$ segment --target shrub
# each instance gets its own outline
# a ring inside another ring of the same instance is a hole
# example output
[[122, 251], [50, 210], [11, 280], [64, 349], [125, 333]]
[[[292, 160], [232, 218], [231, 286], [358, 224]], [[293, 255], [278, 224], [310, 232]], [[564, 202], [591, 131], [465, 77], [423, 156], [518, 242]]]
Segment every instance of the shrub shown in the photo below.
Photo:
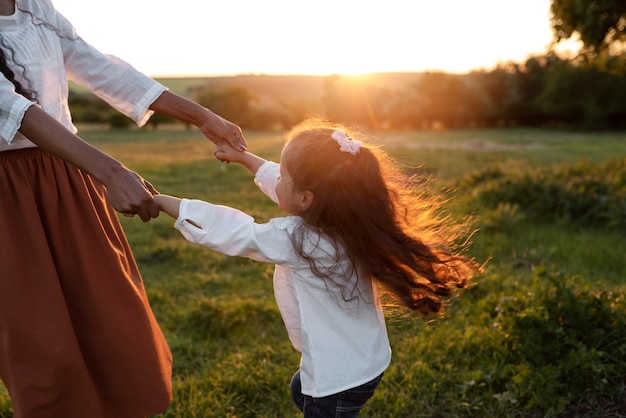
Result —
[[599, 164], [594, 164], [583, 162], [565, 167], [513, 173], [507, 173], [489, 168], [466, 179], [464, 184], [475, 187], [475, 196], [480, 203], [490, 209], [496, 208], [504, 202], [518, 207], [530, 219], [538, 221], [562, 221], [584, 225], [599, 226], [614, 228], [626, 228], [626, 159], [618, 159]]
[[549, 415], [559, 414], [576, 404], [597, 405], [610, 400], [622, 399], [626, 393], [624, 387], [626, 364], [622, 360], [626, 351], [626, 313], [622, 295], [606, 291], [593, 292], [575, 287], [573, 281], [556, 275], [539, 274], [536, 278], [531, 291], [504, 298], [497, 308], [496, 321], [501, 334], [506, 340], [506, 353], [510, 380], [506, 390], [527, 410]]
[[108, 122], [111, 128], [122, 129], [126, 129], [130, 127], [132, 123], [131, 119], [124, 115], [116, 111], [111, 111], [108, 116]]

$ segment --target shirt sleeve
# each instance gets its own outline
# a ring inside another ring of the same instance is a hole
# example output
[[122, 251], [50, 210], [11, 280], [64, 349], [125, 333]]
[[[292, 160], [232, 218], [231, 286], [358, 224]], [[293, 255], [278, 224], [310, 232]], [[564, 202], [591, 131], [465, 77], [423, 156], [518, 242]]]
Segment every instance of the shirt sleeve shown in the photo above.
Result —
[[12, 141], [21, 126], [21, 122], [26, 111], [34, 103], [17, 93], [15, 91], [14, 85], [7, 79], [0, 74], [0, 140], [9, 143]]
[[262, 192], [266, 194], [270, 199], [276, 203], [278, 203], [278, 198], [275, 189], [280, 172], [280, 165], [274, 162], [268, 161], [263, 164], [257, 171], [254, 181], [256, 185], [260, 188]]
[[167, 89], [163, 85], [138, 71], [125, 61], [111, 55], [105, 55], [79, 37], [71, 23], [56, 10], [56, 21], [60, 31], [60, 40], [67, 74], [69, 79], [85, 87], [119, 111], [132, 119], [140, 126], [144, 125], [153, 113], [148, 107]]
[[179, 208], [179, 216], [175, 223], [175, 227], [190, 242], [202, 245], [213, 250], [227, 255], [245, 257], [255, 260], [293, 267], [298, 258], [295, 254], [289, 233], [292, 220], [288, 217], [274, 219], [264, 224], [257, 224], [251, 216], [239, 210], [198, 200], [182, 199]]

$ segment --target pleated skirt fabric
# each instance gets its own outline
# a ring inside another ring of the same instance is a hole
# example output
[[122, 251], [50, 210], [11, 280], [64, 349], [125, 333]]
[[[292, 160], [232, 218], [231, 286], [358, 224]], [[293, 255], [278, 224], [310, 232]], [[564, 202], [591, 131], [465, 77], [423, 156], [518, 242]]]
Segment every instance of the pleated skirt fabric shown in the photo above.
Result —
[[134, 418], [150, 416], [166, 410], [171, 400], [171, 353], [149, 305], [139, 271], [114, 209], [106, 200], [103, 186], [74, 167], [37, 148], [0, 152], [0, 375], [11, 396], [15, 418], [64, 417], [75, 418]]

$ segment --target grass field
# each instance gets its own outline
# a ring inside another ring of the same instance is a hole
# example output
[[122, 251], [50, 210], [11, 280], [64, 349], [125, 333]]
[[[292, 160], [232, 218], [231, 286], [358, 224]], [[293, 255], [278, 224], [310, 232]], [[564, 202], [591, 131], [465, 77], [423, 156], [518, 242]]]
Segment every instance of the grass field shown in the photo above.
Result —
[[[455, 189], [449, 212], [456, 220], [472, 214], [477, 228], [469, 254], [479, 260], [490, 259], [484, 274], [447, 308], [446, 315], [426, 321], [397, 308], [386, 311], [394, 359], [376, 393], [361, 414], [365, 417], [533, 417], [551, 416], [608, 417], [626, 416], [626, 324], [623, 293], [626, 288], [626, 231], [620, 221], [624, 205], [607, 225], [527, 211], [527, 205], [504, 202], [492, 205], [486, 203], [495, 184], [502, 188], [540, 173], [549, 177], [568, 167], [579, 167], [586, 181], [608, 182], [596, 169], [606, 162], [626, 159], [626, 133], [591, 134], [544, 130], [471, 130], [463, 131], [372, 134], [372, 140], [380, 143], [410, 171], [435, 176], [434, 191]], [[147, 224], [135, 218], [121, 218], [143, 274], [150, 300], [174, 355], [174, 400], [169, 410], [158, 417], [297, 417], [298, 413], [290, 398], [288, 383], [298, 366], [299, 354], [291, 347], [273, 298], [271, 281], [273, 266], [218, 254], [186, 242], [173, 227], [173, 220], [163, 215]], [[213, 147], [195, 130], [174, 129], [115, 131], [83, 128], [81, 136], [142, 174], [162, 192], [241, 208], [262, 222], [282, 213], [253, 185], [250, 174], [241, 166], [221, 164], [212, 157]], [[278, 159], [284, 139], [277, 133], [246, 132], [250, 150], [269, 159]], [[625, 178], [610, 170], [611, 186], [620, 199], [626, 193]], [[0, 417], [10, 417], [10, 400], [0, 389]], [[491, 175], [490, 181], [476, 180]]]

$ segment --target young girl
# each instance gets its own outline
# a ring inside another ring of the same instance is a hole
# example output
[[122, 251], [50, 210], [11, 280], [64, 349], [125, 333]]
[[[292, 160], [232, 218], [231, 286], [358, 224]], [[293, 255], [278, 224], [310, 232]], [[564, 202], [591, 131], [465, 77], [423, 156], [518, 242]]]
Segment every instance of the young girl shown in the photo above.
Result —
[[293, 346], [302, 353], [300, 368], [291, 381], [292, 397], [306, 417], [354, 417], [372, 395], [390, 361], [391, 353], [377, 288], [379, 284], [407, 306], [423, 315], [440, 311], [442, 303], [439, 296], [449, 296], [454, 287], [464, 287], [476, 268], [473, 262], [452, 252], [454, 234], [443, 235], [444, 239], [436, 240], [433, 231], [446, 234], [433, 217], [424, 225], [425, 217], [411, 212], [418, 206], [410, 200], [410, 190], [381, 151], [349, 136], [344, 128], [319, 120], [310, 120], [292, 129], [282, 153], [280, 166], [247, 152], [239, 152], [225, 143], [219, 143], [214, 155], [222, 161], [239, 162], [255, 174], [255, 183], [284, 211], [292, 215], [271, 220], [265, 224], [256, 224], [252, 217], [237, 210], [200, 201], [157, 195], [155, 200], [161, 209], [177, 219], [175, 225], [187, 240], [228, 255], [248, 257], [255, 260], [275, 263], [274, 284], [275, 297]]

